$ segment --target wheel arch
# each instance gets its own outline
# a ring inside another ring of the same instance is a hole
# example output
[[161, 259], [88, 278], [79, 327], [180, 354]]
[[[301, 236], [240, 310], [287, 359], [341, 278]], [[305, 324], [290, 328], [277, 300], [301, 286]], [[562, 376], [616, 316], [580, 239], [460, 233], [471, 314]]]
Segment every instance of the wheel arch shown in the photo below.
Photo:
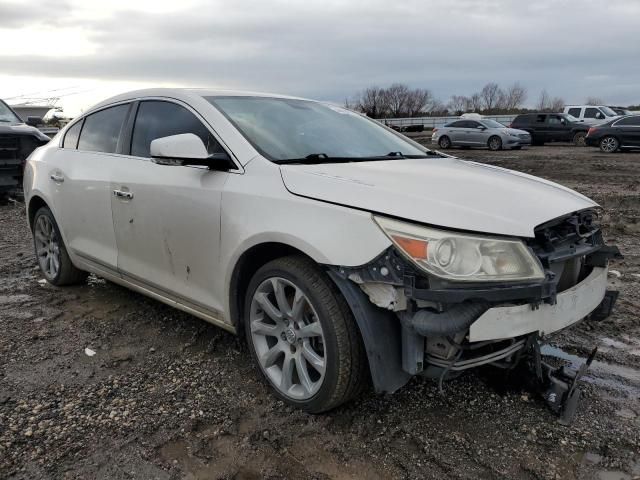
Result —
[[30, 229], [33, 229], [33, 222], [36, 213], [40, 208], [45, 207], [52, 209], [42, 196], [36, 194], [36, 195], [31, 196], [28, 203], [27, 212], [28, 221]]

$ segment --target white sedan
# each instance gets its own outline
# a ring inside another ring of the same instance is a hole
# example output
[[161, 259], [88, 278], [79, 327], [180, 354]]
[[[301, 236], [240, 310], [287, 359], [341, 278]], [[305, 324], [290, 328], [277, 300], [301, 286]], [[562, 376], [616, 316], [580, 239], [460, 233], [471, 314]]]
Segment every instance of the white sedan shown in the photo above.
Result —
[[[511, 368], [523, 359], [536, 355], [537, 338], [574, 323], [598, 307], [605, 294], [607, 262], [616, 249], [604, 246], [595, 218], [596, 203], [571, 190], [538, 178], [435, 153], [368, 118], [334, 105], [292, 97], [209, 90], [157, 89], [128, 93], [106, 100], [74, 120], [47, 145], [36, 150], [27, 161], [24, 183], [28, 214], [38, 261], [47, 282], [59, 286], [82, 282], [90, 272], [160, 300], [237, 334], [244, 333], [260, 372], [279, 398], [312, 412], [326, 411], [356, 396], [370, 379], [377, 392], [394, 392], [416, 373], [442, 379], [469, 368], [488, 364]], [[559, 406], [573, 390], [554, 394]]]

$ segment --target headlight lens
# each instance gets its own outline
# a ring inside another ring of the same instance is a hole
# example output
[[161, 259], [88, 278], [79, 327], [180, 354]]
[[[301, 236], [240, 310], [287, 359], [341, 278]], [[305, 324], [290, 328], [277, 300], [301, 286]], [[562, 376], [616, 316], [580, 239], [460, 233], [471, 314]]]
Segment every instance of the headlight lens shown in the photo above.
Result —
[[490, 281], [511, 281], [540, 280], [544, 278], [544, 273], [540, 264], [521, 240], [502, 239], [454, 232], [424, 227], [400, 221], [374, 216], [375, 220], [385, 233], [400, 250], [403, 254], [421, 268], [434, 275], [451, 280], [475, 282]]

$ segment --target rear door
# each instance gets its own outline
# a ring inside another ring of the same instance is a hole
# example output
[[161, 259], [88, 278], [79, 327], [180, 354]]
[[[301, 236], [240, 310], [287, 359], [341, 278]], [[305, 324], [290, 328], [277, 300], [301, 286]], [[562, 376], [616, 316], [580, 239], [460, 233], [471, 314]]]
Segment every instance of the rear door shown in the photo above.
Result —
[[447, 126], [448, 135], [453, 144], [459, 145], [461, 144], [465, 144], [464, 139], [464, 134], [463, 129], [464, 121], [459, 120], [451, 123]]
[[532, 139], [536, 142], [543, 142], [551, 140], [548, 135], [549, 133], [547, 121], [548, 114], [537, 114], [533, 117], [531, 126], [533, 131]]
[[620, 133], [621, 146], [627, 146], [640, 147], [640, 116], [633, 116], [624, 118], [618, 121], [613, 125]]
[[223, 151], [219, 142], [201, 117], [187, 105], [176, 101], [151, 99], [140, 102], [130, 129], [130, 155], [120, 158], [110, 188], [115, 192], [123, 192], [127, 195], [112, 195], [111, 201], [118, 251], [118, 267], [123, 277], [150, 290], [222, 319], [222, 276], [219, 270], [220, 222], [221, 195], [224, 184], [231, 173], [211, 170], [200, 166], [171, 166], [156, 164], [150, 157], [150, 144], [153, 139], [184, 133], [193, 133], [201, 138], [211, 153]]
[[103, 109], [89, 115], [72, 126], [67, 132], [63, 140], [62, 148], [53, 153], [47, 160], [50, 168], [48, 181], [53, 182], [52, 204], [57, 221], [63, 232], [68, 248], [76, 255], [111, 273], [117, 273], [117, 251], [111, 211], [111, 175], [120, 155], [117, 154], [122, 137], [121, 133], [131, 106], [128, 102]]

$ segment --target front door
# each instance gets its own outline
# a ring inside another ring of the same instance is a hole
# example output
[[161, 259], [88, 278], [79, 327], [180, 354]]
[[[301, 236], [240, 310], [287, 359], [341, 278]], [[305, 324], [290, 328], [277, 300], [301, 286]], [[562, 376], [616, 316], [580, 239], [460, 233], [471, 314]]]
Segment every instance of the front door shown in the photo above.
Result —
[[210, 170], [199, 166], [171, 166], [155, 163], [150, 157], [150, 144], [153, 139], [184, 133], [196, 133], [206, 144], [210, 153], [220, 151], [220, 145], [196, 115], [185, 106], [166, 101], [150, 100], [140, 102], [132, 132], [130, 156], [121, 158], [115, 170], [111, 201], [118, 252], [118, 268], [124, 278], [194, 308], [200, 309], [222, 320], [222, 278], [219, 270], [220, 214], [222, 190], [230, 173]]

